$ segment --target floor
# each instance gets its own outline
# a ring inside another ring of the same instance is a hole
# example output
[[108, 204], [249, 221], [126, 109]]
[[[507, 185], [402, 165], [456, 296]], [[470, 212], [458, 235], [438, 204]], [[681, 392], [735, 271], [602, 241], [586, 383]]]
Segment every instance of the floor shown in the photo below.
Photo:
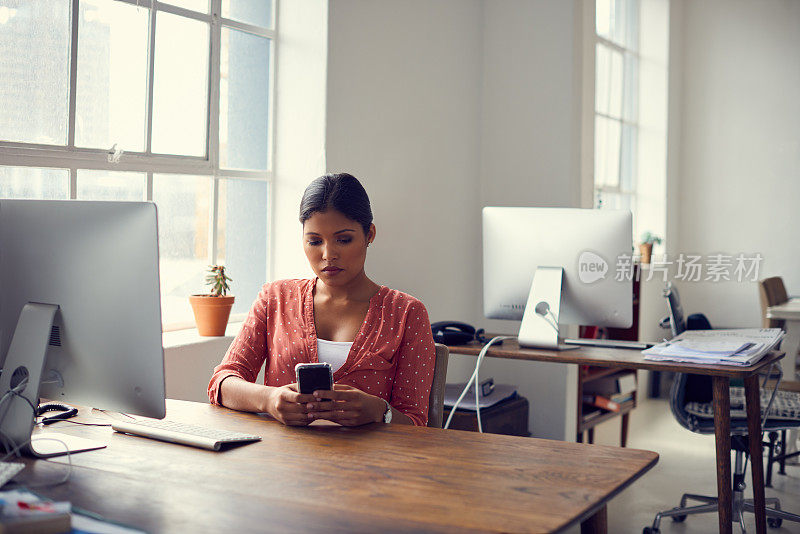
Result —
[[[672, 416], [666, 399], [648, 399], [640, 404], [631, 414], [628, 447], [655, 451], [660, 454], [659, 464], [610, 502], [608, 510], [608, 533], [641, 533], [643, 528], [652, 524], [655, 513], [677, 505], [682, 493], [689, 492], [707, 495], [716, 495], [715, 449], [713, 436], [695, 434], [681, 427]], [[766, 488], [766, 497], [780, 497], [783, 509], [800, 515], [800, 466], [787, 466], [786, 475], [778, 475], [776, 468], [773, 474], [773, 488]], [[663, 519], [659, 531], [663, 534], [696, 534], [717, 532], [718, 526], [716, 513], [690, 516], [682, 523], [676, 523], [668, 518]], [[595, 444], [619, 445], [619, 419], [597, 426], [595, 433]], [[800, 523], [784, 522], [780, 529], [768, 529], [768, 533], [800, 533]], [[755, 533], [753, 516], [748, 514], [746, 518], [747, 532]], [[568, 534], [577, 534], [581, 530], [577, 527], [570, 530]], [[745, 497], [752, 497], [752, 490], [748, 487]], [[737, 534], [741, 531], [737, 524], [732, 531]], [[750, 473], [748, 468], [747, 482], [750, 486]]]

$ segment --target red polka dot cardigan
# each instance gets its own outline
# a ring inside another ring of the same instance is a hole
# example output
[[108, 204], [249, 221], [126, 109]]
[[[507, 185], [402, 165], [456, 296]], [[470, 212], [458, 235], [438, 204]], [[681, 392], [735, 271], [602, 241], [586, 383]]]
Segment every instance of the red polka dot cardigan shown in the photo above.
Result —
[[[429, 397], [435, 362], [435, 349], [427, 311], [422, 303], [410, 295], [382, 286], [371, 299], [365, 319], [353, 342], [345, 364], [333, 374], [335, 383], [349, 385], [386, 400], [395, 408], [411, 418], [416, 426], [427, 425]], [[226, 377], [235, 376], [254, 383], [262, 365], [266, 365], [264, 385], [280, 386], [295, 382], [295, 364], [303, 362], [318, 362], [316, 333], [314, 321], [313, 292], [316, 279], [283, 280], [265, 284], [253, 305], [240, 331], [220, 364], [215, 368], [208, 387], [208, 396], [212, 403], [219, 404], [220, 385]]]

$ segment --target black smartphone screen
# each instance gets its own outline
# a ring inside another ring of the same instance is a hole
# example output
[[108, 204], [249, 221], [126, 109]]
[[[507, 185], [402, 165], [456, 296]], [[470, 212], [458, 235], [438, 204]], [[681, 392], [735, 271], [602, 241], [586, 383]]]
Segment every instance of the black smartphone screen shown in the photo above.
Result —
[[296, 375], [299, 392], [303, 394], [311, 394], [317, 390], [332, 390], [333, 384], [331, 369], [328, 364], [315, 364], [298, 364], [296, 367]]

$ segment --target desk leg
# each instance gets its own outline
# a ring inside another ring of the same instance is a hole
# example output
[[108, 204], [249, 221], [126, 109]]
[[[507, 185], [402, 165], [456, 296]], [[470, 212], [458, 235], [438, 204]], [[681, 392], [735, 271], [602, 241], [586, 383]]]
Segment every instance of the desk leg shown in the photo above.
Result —
[[596, 512], [596, 513], [581, 523], [581, 534], [607, 534], [607, 508], [605, 505]]
[[751, 467], [756, 525], [757, 534], [766, 534], [765, 492], [764, 487], [764, 474], [761, 437], [761, 413], [758, 375], [754, 374], [744, 379], [745, 387], [747, 417]]
[[718, 508], [719, 530], [720, 534], [732, 534], [732, 488], [730, 446], [730, 404], [729, 381], [727, 377], [713, 376], [713, 397], [715, 432], [718, 496]]

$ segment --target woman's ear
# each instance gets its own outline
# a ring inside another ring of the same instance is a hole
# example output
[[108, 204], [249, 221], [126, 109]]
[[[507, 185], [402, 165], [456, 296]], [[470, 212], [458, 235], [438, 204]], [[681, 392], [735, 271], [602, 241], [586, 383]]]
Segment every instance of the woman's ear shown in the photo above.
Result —
[[367, 246], [369, 246], [369, 244], [373, 242], [376, 236], [376, 228], [374, 224], [370, 224], [370, 227], [366, 237], [367, 237]]

